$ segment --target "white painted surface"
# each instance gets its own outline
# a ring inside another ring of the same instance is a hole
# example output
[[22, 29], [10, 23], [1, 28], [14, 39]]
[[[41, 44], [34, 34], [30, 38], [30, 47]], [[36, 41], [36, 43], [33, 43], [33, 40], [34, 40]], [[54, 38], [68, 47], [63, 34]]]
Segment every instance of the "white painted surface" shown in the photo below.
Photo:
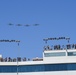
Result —
[[[19, 73], [18, 75], [76, 75], [76, 71], [54, 71], [52, 72], [31, 72], [27, 73], [29, 72], [23, 73]], [[16, 73], [0, 73], [0, 75], [16, 75], [18, 74]]]

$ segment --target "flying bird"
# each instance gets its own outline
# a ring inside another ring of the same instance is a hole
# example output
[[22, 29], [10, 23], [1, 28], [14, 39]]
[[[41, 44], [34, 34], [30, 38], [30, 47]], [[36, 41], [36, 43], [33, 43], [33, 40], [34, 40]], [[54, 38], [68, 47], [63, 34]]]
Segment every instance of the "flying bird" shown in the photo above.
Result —
[[40, 24], [34, 24], [34, 26], [38, 26]]
[[21, 24], [17, 24], [16, 26], [23, 26]]
[[14, 24], [10, 23], [8, 25], [12, 26]]
[[23, 26], [29, 27], [31, 25], [27, 24]]

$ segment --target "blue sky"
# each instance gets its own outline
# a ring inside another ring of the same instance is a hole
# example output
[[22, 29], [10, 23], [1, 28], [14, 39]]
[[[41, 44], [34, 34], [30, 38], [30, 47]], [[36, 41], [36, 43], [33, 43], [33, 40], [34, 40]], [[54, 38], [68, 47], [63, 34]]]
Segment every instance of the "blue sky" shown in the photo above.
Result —
[[[17, 43], [0, 43], [0, 54], [2, 54], [4, 58], [5, 57], [10, 57], [8, 56], [15, 57], [19, 56], [24, 57], [31, 58], [38, 57], [42, 57], [43, 47], [45, 44], [43, 40], [44, 38], [53, 37], [57, 37], [62, 36], [69, 37], [71, 38], [70, 43], [76, 43], [76, 11], [76, 0], [0, 0], [0, 39], [7, 39], [12, 40], [10, 39], [21, 40], [20, 45], [18, 48]], [[49, 45], [56, 44], [62, 44], [68, 43], [65, 40], [63, 41], [49, 41], [48, 43]], [[20, 24], [24, 25], [26, 24], [30, 24], [31, 26], [27, 27], [21, 26], [23, 27], [17, 27], [16, 24]], [[36, 23], [40, 24], [40, 25], [36, 27], [33, 26], [32, 25]], [[9, 26], [8, 23], [13, 23], [14, 25], [14, 26]]]

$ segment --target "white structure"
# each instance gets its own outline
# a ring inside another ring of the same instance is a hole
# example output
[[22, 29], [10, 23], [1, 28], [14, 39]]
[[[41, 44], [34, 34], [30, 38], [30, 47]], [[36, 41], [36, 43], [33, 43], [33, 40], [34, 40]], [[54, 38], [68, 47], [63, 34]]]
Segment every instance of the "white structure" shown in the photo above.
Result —
[[12, 62], [7, 62], [1, 61], [0, 64], [0, 75], [76, 75], [76, 48], [74, 47], [75, 48], [71, 48], [69, 47], [68, 49], [68, 47], [65, 49], [59, 48], [54, 50], [53, 48], [53, 50], [47, 49], [43, 51], [43, 58], [37, 58], [35, 59], [34, 57], [33, 61], [28, 61], [14, 62], [10, 61]]
[[0, 55], [0, 58], [2, 58], [2, 55]]

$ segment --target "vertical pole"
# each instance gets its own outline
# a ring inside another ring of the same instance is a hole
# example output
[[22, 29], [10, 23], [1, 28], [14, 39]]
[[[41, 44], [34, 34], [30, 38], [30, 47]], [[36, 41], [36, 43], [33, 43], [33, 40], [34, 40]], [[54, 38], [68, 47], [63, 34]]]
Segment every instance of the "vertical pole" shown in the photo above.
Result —
[[17, 75], [18, 75], [18, 59], [17, 61]]
[[[19, 72], [18, 67], [19, 66], [18, 59], [18, 55], [17, 58], [17, 75], [19, 74], [18, 70]], [[19, 46], [19, 42], [21, 41], [17, 41], [18, 43], [18, 48]]]

